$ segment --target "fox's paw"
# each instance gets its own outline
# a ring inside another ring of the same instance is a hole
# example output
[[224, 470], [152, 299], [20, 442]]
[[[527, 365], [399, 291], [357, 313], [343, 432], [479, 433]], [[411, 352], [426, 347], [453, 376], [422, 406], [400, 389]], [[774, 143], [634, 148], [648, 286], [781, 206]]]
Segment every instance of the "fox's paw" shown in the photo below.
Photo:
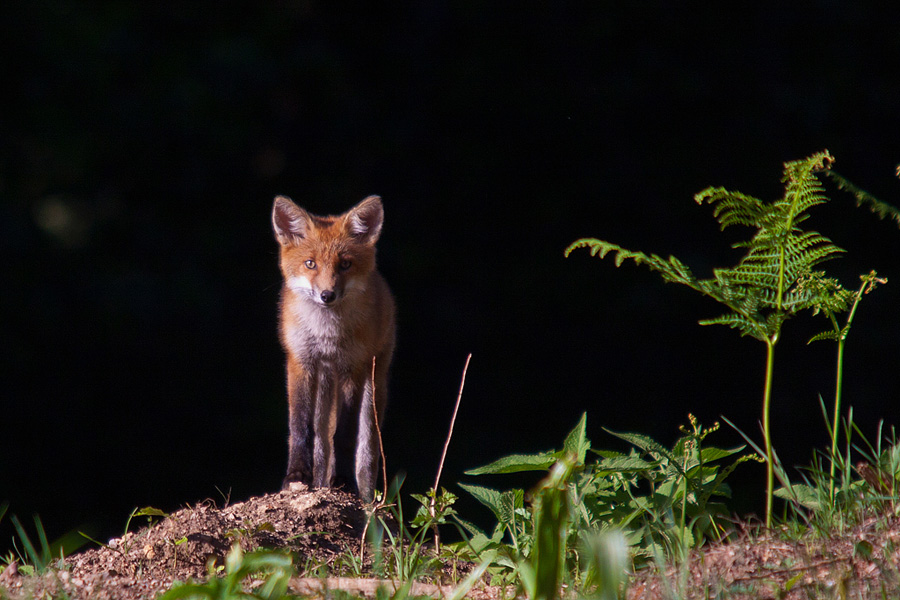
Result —
[[282, 482], [282, 490], [299, 491], [307, 491], [310, 487], [311, 479], [307, 474], [297, 471], [289, 471]]

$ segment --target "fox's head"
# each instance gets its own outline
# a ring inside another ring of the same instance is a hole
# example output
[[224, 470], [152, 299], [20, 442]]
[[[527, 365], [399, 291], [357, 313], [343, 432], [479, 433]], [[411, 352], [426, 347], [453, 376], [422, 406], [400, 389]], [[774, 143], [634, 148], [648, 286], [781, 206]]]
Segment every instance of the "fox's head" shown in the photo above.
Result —
[[383, 221], [383, 207], [379, 196], [369, 196], [342, 215], [321, 217], [309, 213], [284, 196], [277, 196], [274, 202], [272, 219], [275, 236], [280, 245], [280, 264], [287, 288], [296, 294], [322, 306], [337, 306], [349, 292], [364, 291], [370, 275], [375, 269], [375, 245], [380, 235]]

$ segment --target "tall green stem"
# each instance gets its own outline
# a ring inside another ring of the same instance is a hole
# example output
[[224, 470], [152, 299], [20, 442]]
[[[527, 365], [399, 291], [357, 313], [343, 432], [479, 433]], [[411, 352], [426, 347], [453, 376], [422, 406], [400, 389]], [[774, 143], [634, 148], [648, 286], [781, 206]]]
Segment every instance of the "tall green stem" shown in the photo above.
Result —
[[830, 494], [831, 502], [834, 503], [835, 499], [835, 476], [836, 464], [838, 460], [837, 454], [838, 431], [841, 402], [842, 381], [843, 375], [843, 359], [846, 333], [842, 333], [838, 340], [837, 367], [836, 384], [834, 406], [832, 429], [831, 461], [830, 474]]
[[[690, 454], [687, 447], [685, 447], [684, 457], [682, 467], [682, 501], [680, 521], [680, 531], [679, 550], [680, 552], [684, 551], [686, 547], [685, 540], [685, 531], [686, 511], [687, 497], [688, 493], [687, 484], [687, 473]], [[683, 555], [678, 555], [680, 559]], [[702, 471], [702, 463], [701, 465], [701, 473]]]
[[763, 405], [763, 433], [765, 445], [767, 469], [766, 521], [766, 528], [771, 527], [774, 489], [774, 469], [773, 452], [770, 433], [770, 406], [774, 361], [774, 348], [777, 341], [777, 335], [766, 338], [767, 348], [767, 361]]
[[862, 285], [856, 293], [845, 325], [843, 329], [839, 329], [834, 316], [830, 314], [834, 328], [837, 333], [838, 350], [837, 359], [837, 370], [832, 432], [831, 462], [830, 475], [830, 497], [833, 504], [835, 498], [835, 478], [836, 464], [838, 460], [837, 453], [838, 429], [842, 395], [843, 359], [845, 342], [861, 298], [875, 287], [876, 283], [886, 283], [886, 279], [877, 279], [877, 273], [873, 270], [868, 275], [862, 276]]

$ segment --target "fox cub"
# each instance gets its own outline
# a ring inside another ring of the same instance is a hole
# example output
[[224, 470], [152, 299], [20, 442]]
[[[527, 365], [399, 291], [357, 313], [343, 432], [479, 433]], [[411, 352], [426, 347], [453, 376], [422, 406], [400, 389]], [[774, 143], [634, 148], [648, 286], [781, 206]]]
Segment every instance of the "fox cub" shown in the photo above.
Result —
[[[287, 356], [287, 381], [289, 412], [289, 458], [283, 488], [295, 481], [314, 487], [342, 486], [368, 501], [372, 500], [380, 456], [372, 399], [380, 422], [386, 407], [388, 373], [395, 342], [395, 305], [388, 285], [376, 269], [376, 245], [383, 225], [383, 206], [379, 196], [369, 196], [341, 216], [313, 216], [285, 196], [277, 196], [273, 204], [272, 223], [280, 248], [280, 268], [284, 277], [280, 306], [280, 339]], [[374, 382], [371, 377], [373, 356], [375, 360]]]

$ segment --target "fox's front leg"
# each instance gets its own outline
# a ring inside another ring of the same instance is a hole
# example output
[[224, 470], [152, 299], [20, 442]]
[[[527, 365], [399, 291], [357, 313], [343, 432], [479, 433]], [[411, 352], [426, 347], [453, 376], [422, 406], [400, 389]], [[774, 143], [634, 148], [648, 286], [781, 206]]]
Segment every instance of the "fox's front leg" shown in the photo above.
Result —
[[287, 472], [282, 484], [283, 489], [288, 488], [291, 482], [299, 482], [311, 487], [313, 483], [313, 453], [315, 400], [317, 393], [317, 381], [311, 373], [289, 360], [287, 370], [288, 401], [289, 407], [289, 454]]
[[313, 418], [314, 439], [313, 448], [313, 470], [312, 483], [314, 487], [330, 487], [334, 478], [335, 462], [334, 441], [340, 407], [337, 396], [336, 376], [331, 369], [322, 368], [318, 371], [315, 402], [315, 408]]

